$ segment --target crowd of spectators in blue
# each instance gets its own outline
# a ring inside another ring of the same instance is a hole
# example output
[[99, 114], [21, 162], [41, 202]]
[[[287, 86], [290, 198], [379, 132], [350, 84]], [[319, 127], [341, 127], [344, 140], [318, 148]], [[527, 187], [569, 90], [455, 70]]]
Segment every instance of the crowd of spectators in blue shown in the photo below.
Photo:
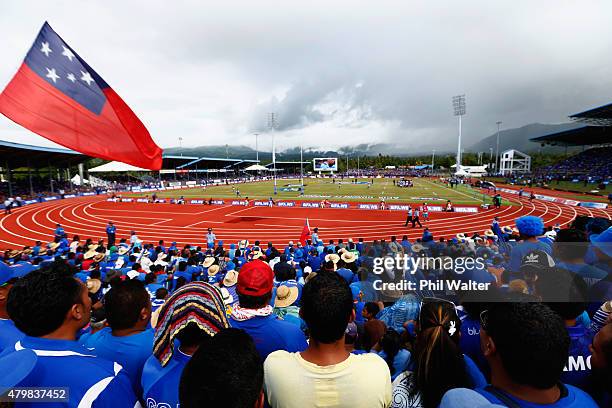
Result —
[[[15, 387], [69, 387], [68, 406], [231, 407], [487, 407], [611, 407], [612, 355], [612, 229], [609, 219], [578, 217], [568, 227], [545, 226], [539, 217], [525, 216], [506, 226], [494, 219], [490, 229], [480, 234], [435, 237], [427, 228], [418, 240], [394, 237], [367, 242], [359, 238], [327, 239], [315, 228], [308, 240], [276, 246], [271, 243], [220, 240], [211, 228], [200, 245], [142, 241], [135, 230], [125, 237], [109, 223], [112, 242], [70, 237], [59, 224], [52, 240], [4, 252], [0, 261], [0, 389]], [[420, 283], [453, 281], [487, 284], [485, 290], [452, 290], [446, 285], [420, 287]], [[481, 264], [463, 265], [461, 272], [455, 265], [468, 258], [483, 260]], [[384, 259], [408, 259], [401, 267]], [[406, 289], [402, 282], [415, 282], [415, 290]]]

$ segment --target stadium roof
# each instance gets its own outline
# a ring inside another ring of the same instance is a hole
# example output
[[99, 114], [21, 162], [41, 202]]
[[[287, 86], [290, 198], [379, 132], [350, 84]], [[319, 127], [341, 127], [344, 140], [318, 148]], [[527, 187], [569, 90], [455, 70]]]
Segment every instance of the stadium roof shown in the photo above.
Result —
[[579, 127], [572, 129], [554, 133], [530, 139], [531, 142], [544, 143], [553, 145], [576, 146], [604, 144], [612, 143], [612, 127], [583, 125]]
[[[302, 161], [304, 162], [296, 161], [276, 161], [276, 165], [284, 165], [288, 167], [295, 166], [300, 166], [300, 164], [307, 165], [312, 164], [312, 161]], [[273, 163], [269, 163], [264, 166], [268, 167], [271, 167], [275, 164]]]
[[113, 161], [87, 170], [91, 173], [102, 172], [118, 172], [139, 171], [148, 172], [152, 170], [141, 168], [124, 163], [123, 162]]
[[169, 155], [164, 154], [162, 156], [162, 169], [173, 169], [199, 158], [196, 156]]
[[186, 163], [184, 163], [176, 167], [178, 169], [184, 169], [192, 167], [200, 169], [228, 169], [237, 166], [241, 164], [255, 164], [259, 162], [256, 160], [241, 159], [219, 158], [205, 157], [197, 158], [197, 157], [192, 160]]
[[580, 122], [584, 122], [589, 124], [603, 126], [612, 126], [612, 103], [605, 105], [582, 112], [568, 116], [572, 119]]
[[0, 166], [4, 166], [7, 164], [13, 169], [21, 167], [42, 168], [47, 168], [50, 164], [54, 167], [64, 168], [82, 163], [90, 157], [69, 149], [49, 147], [42, 147], [23, 144], [5, 141], [0, 141]]

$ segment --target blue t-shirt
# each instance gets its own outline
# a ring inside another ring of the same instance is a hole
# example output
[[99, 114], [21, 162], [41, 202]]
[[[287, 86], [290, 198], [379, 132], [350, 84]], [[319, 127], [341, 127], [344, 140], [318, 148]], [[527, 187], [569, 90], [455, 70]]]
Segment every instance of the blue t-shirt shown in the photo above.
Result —
[[[497, 392], [499, 392], [519, 407], [524, 408], [597, 408], [597, 405], [589, 395], [583, 391], [570, 385], [566, 385], [561, 398], [553, 404], [538, 404], [529, 402], [510, 395], [500, 390]], [[506, 405], [499, 398], [483, 387], [475, 390], [492, 403]]]
[[[393, 360], [393, 364], [394, 372], [391, 376], [392, 381], [403, 372], [407, 370], [409, 366], [411, 359], [411, 354], [408, 350], [404, 349], [400, 349], [396, 355]], [[381, 350], [381, 351], [377, 353], [381, 358], [386, 361], [387, 356], [385, 352]]]
[[260, 355], [263, 361], [271, 353], [278, 350], [284, 350], [288, 352], [299, 352], [304, 351], [307, 347], [306, 338], [304, 334], [296, 325], [279, 319], [273, 314], [268, 316], [259, 316], [243, 321], [238, 321], [230, 317], [229, 322], [232, 327], [244, 330], [251, 336]]
[[14, 350], [15, 344], [22, 339], [26, 335], [16, 328], [13, 321], [8, 319], [0, 319], [0, 354], [5, 350]]
[[179, 407], [179, 384], [181, 375], [183, 370], [190, 358], [190, 356], [183, 353], [175, 345], [175, 351], [167, 365], [163, 368], [158, 359], [154, 356], [150, 356], [147, 360], [143, 368], [141, 385], [143, 390], [143, 399], [147, 407], [156, 406], [167, 406], [173, 408]]
[[522, 259], [529, 253], [536, 250], [543, 251], [552, 256], [552, 251], [550, 246], [540, 241], [533, 242], [527, 241], [518, 244], [512, 248], [511, 257], [509, 265], [509, 270], [513, 272], [518, 272], [522, 263]]
[[358, 275], [353, 273], [351, 270], [345, 268], [341, 268], [336, 271], [348, 284], [350, 284], [359, 281], [358, 276]]
[[[69, 391], [69, 401], [65, 403], [45, 403], [44, 406], [54, 408], [83, 406], [116, 408], [125, 407], [131, 408], [135, 406], [137, 399], [125, 370], [116, 362], [95, 356], [91, 351], [74, 341], [37, 338], [26, 336], [17, 344], [16, 349], [29, 349], [36, 354], [36, 363], [30, 373], [17, 386], [22, 387], [67, 387]], [[40, 403], [17, 403], [18, 407], [39, 407]], [[9, 372], [13, 367], [4, 367], [0, 365], [0, 373]], [[0, 374], [0, 387], [2, 386], [2, 378]]]
[[461, 326], [460, 347], [463, 353], [471, 358], [483, 373], [488, 373], [489, 367], [481, 349], [480, 338], [480, 322], [479, 318], [473, 318], [466, 314], [467, 315], [461, 316], [462, 325]]
[[128, 336], [118, 337], [112, 335], [112, 331], [110, 327], [106, 327], [91, 336], [85, 344], [86, 347], [96, 349], [92, 352], [98, 356], [116, 361], [123, 367], [128, 375], [134, 390], [138, 396], [142, 394], [140, 382], [142, 374], [142, 369], [146, 360], [152, 353], [154, 333], [153, 329], [148, 329], [142, 332]]
[[593, 336], [590, 331], [585, 328], [582, 324], [566, 328], [570, 338], [570, 345], [568, 358], [568, 362], [564, 368], [560, 380], [561, 382], [575, 386], [584, 389], [588, 388], [591, 371], [590, 364], [591, 353], [588, 346], [592, 343]]

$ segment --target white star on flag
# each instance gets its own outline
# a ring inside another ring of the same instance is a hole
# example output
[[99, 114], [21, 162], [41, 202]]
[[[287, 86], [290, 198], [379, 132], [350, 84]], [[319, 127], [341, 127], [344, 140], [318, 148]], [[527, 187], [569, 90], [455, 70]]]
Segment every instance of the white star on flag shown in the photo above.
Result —
[[62, 55], [66, 56], [72, 63], [72, 60], [75, 56], [72, 52], [71, 50], [64, 46], [63, 47], [62, 45], [63, 49]]
[[81, 71], [82, 76], [80, 79], [84, 81], [89, 85], [91, 85], [91, 81], [92, 83], [94, 81], [90, 74], [87, 72]]
[[57, 79], [61, 78], [57, 75], [55, 68], [50, 69], [48, 68], [45, 69], [48, 71], [46, 77], [51, 79], [55, 84], [57, 80]]
[[74, 74], [73, 73], [69, 73], [67, 76], [67, 79], [74, 83], [76, 80], [76, 78]]
[[47, 42], [43, 42], [40, 51], [43, 53], [48, 57], [49, 55], [52, 51], [49, 46], [49, 43]]

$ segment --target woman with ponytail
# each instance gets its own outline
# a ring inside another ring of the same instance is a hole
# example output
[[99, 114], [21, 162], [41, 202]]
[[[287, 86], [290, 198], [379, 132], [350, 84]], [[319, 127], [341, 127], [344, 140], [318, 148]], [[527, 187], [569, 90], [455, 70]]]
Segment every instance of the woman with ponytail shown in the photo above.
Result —
[[445, 392], [454, 388], [474, 388], [486, 385], [486, 380], [471, 359], [463, 354], [459, 346], [460, 332], [461, 323], [453, 303], [442, 299], [432, 298], [425, 298], [421, 303], [418, 322], [416, 339], [409, 370], [402, 373], [393, 381], [393, 408], [417, 407], [434, 408], [438, 406]]

